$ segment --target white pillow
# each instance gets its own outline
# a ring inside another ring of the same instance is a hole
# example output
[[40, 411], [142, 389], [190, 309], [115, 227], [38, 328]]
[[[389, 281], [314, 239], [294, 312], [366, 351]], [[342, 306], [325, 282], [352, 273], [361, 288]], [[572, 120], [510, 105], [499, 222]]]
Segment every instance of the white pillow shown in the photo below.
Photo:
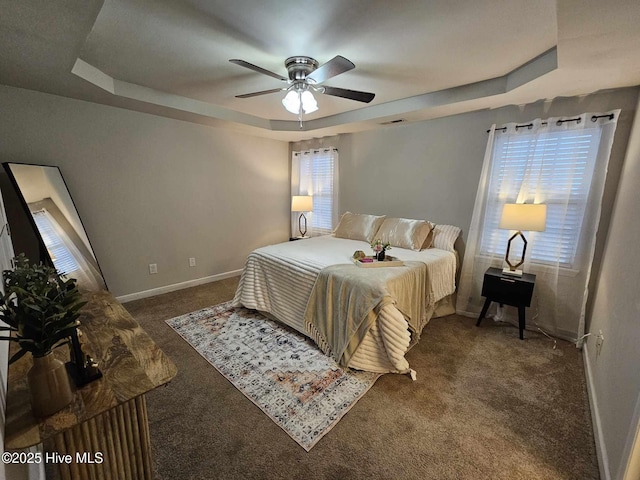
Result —
[[462, 229], [458, 227], [450, 225], [436, 225], [434, 229], [434, 233], [432, 247], [455, 252], [454, 245]]
[[381, 225], [386, 216], [378, 216], [363, 214], [356, 214], [349, 212], [345, 212], [342, 216], [339, 223], [334, 232], [334, 237], [365, 241], [371, 244]]

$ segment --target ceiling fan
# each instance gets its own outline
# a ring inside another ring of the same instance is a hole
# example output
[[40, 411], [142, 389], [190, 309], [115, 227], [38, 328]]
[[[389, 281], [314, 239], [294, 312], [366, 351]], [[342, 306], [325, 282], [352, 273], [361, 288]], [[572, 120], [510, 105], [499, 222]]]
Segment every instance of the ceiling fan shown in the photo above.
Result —
[[296, 56], [287, 58], [284, 63], [288, 73], [288, 78], [240, 59], [230, 59], [229, 61], [235, 64], [272, 77], [288, 84], [286, 87], [278, 88], [245, 94], [237, 95], [236, 98], [248, 98], [283, 91], [289, 91], [282, 101], [284, 107], [290, 112], [299, 115], [301, 120], [302, 112], [308, 114], [318, 110], [317, 103], [312, 94], [314, 92], [345, 98], [361, 102], [368, 103], [372, 101], [376, 94], [371, 93], [321, 85], [320, 84], [331, 78], [355, 68], [354, 63], [339, 55], [320, 66], [314, 58], [303, 56]]

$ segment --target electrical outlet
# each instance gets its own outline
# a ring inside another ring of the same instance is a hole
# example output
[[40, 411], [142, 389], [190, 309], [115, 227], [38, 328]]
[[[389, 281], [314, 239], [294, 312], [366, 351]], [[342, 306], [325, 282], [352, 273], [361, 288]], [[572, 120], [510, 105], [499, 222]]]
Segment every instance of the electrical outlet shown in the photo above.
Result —
[[191, 267], [195, 267], [196, 265], [196, 261], [195, 257], [190, 257], [189, 260], [189, 266]]
[[600, 331], [596, 337], [596, 357], [600, 356], [601, 351], [604, 341], [604, 336], [602, 330], [598, 330]]
[[154, 264], [149, 264], [149, 274], [156, 274], [158, 273], [157, 268], [157, 264], [153, 263]]

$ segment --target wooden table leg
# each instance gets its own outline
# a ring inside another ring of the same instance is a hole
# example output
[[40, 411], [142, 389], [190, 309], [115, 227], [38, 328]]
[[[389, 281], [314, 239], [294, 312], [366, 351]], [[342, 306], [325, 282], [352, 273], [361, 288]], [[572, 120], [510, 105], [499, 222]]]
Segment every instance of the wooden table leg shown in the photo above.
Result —
[[476, 326], [479, 326], [482, 320], [485, 316], [491, 303], [491, 299], [487, 298], [486, 299], [479, 317], [477, 321]]
[[[45, 450], [62, 455], [70, 454], [74, 460], [69, 464], [60, 463], [57, 478], [64, 480], [153, 480], [153, 472], [149, 429], [145, 397], [142, 394], [105, 412], [98, 418], [93, 418], [59, 434], [46, 442]], [[95, 456], [99, 451], [101, 456]]]
[[519, 330], [519, 336], [522, 341], [524, 338], [523, 333], [525, 329], [525, 307], [523, 306], [519, 306], [518, 308]]

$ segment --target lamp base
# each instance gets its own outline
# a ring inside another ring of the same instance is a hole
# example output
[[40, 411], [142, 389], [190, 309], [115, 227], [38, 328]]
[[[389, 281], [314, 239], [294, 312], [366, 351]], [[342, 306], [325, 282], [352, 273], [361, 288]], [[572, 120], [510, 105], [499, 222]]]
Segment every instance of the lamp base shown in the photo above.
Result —
[[507, 275], [512, 276], [522, 277], [523, 273], [523, 271], [521, 270], [512, 270], [509, 268], [503, 268], [502, 273], [503, 275]]
[[[306, 216], [302, 212], [299, 218], [299, 229], [301, 239], [306, 237], [307, 229], [307, 221]], [[304, 219], [304, 225], [302, 222]]]

